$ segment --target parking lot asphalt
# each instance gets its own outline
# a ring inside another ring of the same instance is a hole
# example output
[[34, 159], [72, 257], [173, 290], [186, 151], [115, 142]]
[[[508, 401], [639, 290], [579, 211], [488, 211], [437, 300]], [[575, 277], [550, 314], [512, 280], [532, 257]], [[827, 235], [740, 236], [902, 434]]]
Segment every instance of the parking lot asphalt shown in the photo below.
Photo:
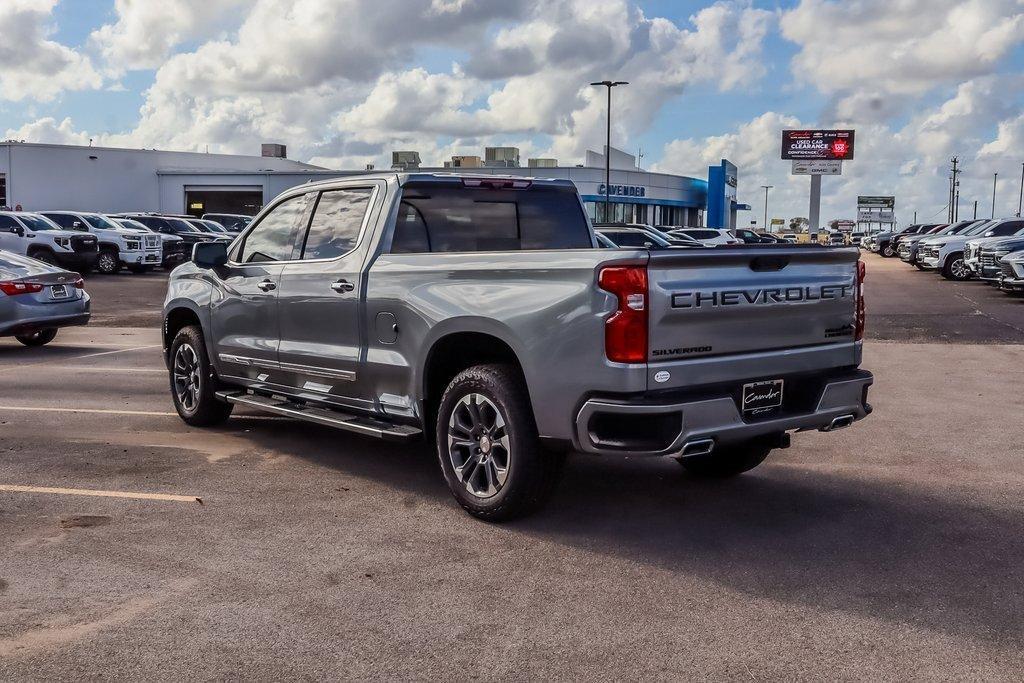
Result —
[[[174, 416], [157, 344], [163, 275], [91, 277], [96, 324], [63, 332], [51, 346], [35, 350], [0, 341], [0, 680], [88, 678], [206, 679], [353, 678], [816, 678], [1019, 679], [1024, 671], [1024, 473], [1022, 301], [1005, 297], [978, 283], [955, 284], [868, 255], [869, 340], [864, 365], [876, 375], [871, 418], [840, 432], [801, 434], [758, 469], [733, 481], [694, 481], [671, 460], [571, 457], [552, 505], [533, 518], [497, 527], [473, 520], [453, 503], [427, 447], [403, 447], [244, 411], [216, 430], [189, 429]], [[156, 308], [140, 310], [135, 297], [151, 297]]]

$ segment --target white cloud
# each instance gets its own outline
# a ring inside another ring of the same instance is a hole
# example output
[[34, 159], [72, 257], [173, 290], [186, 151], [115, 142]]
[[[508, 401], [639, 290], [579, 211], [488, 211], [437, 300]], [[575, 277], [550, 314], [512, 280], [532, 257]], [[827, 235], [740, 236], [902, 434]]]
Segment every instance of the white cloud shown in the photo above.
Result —
[[780, 21], [783, 35], [800, 46], [800, 52], [793, 58], [792, 67], [795, 76], [812, 84], [825, 93], [856, 91], [893, 95], [920, 94], [938, 85], [954, 83], [989, 73], [995, 64], [1024, 39], [1024, 8], [1018, 0], [841, 0], [802, 0], [797, 7], [782, 13]]
[[127, 70], [157, 68], [170, 55], [173, 48], [186, 41], [195, 41], [216, 33], [232, 11], [242, 11], [252, 4], [252, 0], [115, 0], [114, 10], [117, 17], [116, 22], [104, 25], [92, 32], [90, 42], [103, 56], [112, 73], [122, 73]]
[[80, 90], [97, 89], [102, 86], [102, 78], [93, 66], [89, 58], [75, 50], [50, 39], [51, 30], [49, 23], [56, 0], [3, 0], [0, 4], [0, 24], [3, 28], [3, 38], [0, 42], [0, 98], [15, 101], [30, 100], [51, 101], [66, 90]]
[[59, 122], [54, 117], [45, 117], [16, 128], [10, 128], [3, 134], [3, 139], [42, 143], [82, 145], [88, 145], [90, 140], [89, 134], [75, 130], [71, 118], [65, 118]]

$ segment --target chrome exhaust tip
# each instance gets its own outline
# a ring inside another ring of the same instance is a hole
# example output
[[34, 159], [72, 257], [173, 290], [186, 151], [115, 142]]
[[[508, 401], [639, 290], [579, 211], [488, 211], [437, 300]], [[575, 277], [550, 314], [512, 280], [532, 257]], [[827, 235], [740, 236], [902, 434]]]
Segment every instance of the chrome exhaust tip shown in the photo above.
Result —
[[821, 428], [820, 431], [827, 432], [833, 431], [847, 427], [853, 424], [855, 417], [852, 415], [845, 415], [834, 418], [830, 424], [826, 427]]
[[684, 444], [678, 456], [683, 458], [687, 457], [707, 455], [711, 453], [714, 447], [714, 439], [707, 438], [688, 441]]

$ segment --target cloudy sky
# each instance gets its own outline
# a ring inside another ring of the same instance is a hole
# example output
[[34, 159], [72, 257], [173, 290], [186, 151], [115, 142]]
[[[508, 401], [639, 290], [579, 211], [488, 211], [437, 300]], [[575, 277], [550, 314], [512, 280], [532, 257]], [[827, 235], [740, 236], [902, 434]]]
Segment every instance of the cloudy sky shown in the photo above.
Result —
[[955, 153], [962, 160], [961, 215], [990, 213], [993, 172], [1000, 175], [996, 214], [1016, 214], [1024, 148], [1024, 0], [824, 0], [699, 2], [667, 0], [0, 0], [0, 128], [5, 138], [40, 141], [255, 153], [263, 141], [285, 142], [291, 157], [334, 168], [387, 166], [391, 149], [418, 149], [425, 162], [438, 164], [453, 154], [481, 154], [484, 144], [516, 145], [525, 156], [554, 156], [564, 164], [580, 163], [587, 148], [599, 149], [604, 139], [604, 93], [586, 84], [609, 77], [632, 83], [616, 92], [613, 145], [642, 153], [643, 168], [707, 176], [707, 167], [725, 156], [740, 166], [740, 200], [752, 204], [759, 219], [763, 208], [762, 184], [774, 184], [769, 213], [778, 217], [806, 216], [809, 178], [789, 176], [789, 163], [778, 159], [782, 127], [855, 127], [858, 157], [845, 165], [842, 178], [824, 178], [822, 219], [853, 216], [856, 194], [895, 194], [901, 221], [945, 216], [948, 160]]

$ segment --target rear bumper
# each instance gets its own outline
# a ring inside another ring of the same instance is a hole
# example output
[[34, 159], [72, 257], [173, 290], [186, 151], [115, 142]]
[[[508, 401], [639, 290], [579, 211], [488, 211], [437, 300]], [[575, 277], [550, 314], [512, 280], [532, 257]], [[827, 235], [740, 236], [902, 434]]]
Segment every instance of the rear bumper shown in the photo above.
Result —
[[689, 442], [711, 440], [717, 446], [795, 430], [827, 430], [837, 419], [850, 418], [854, 421], [865, 418], [872, 410], [867, 400], [868, 387], [874, 382], [871, 373], [863, 370], [847, 370], [814, 380], [815, 389], [803, 398], [800, 406], [783, 406], [779, 413], [763, 418], [743, 418], [735, 393], [736, 386], [719, 386], [695, 392], [687, 392], [676, 397], [638, 398], [594, 397], [584, 402], [576, 416], [574, 447], [583, 452], [599, 454], [659, 455], [678, 455]]

